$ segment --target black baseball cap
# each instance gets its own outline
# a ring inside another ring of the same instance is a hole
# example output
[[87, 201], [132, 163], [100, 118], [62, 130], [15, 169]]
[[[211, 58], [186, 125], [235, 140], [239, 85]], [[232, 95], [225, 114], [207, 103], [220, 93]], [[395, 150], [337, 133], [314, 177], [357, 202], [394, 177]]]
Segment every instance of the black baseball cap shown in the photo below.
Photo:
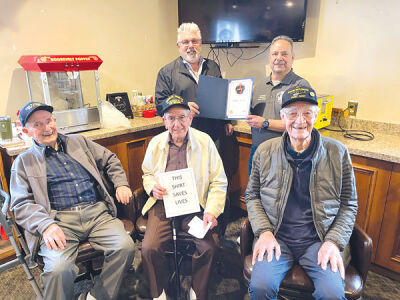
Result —
[[282, 108], [286, 107], [286, 106], [298, 101], [302, 101], [310, 103], [318, 106], [318, 102], [315, 90], [309, 87], [302, 86], [298, 86], [296, 87], [287, 89], [284, 93], [282, 97], [282, 102], [281, 106]]
[[190, 110], [190, 108], [187, 103], [183, 100], [183, 98], [177, 95], [172, 95], [162, 102], [161, 115], [162, 116], [163, 116], [165, 112], [169, 109], [174, 106], [179, 105], [185, 108]]
[[37, 102], [28, 102], [20, 109], [19, 116], [20, 121], [22, 126], [25, 127], [26, 124], [30, 116], [35, 112], [39, 110], [43, 110], [47, 111], [51, 113], [53, 112], [53, 107], [49, 105], [43, 103]]

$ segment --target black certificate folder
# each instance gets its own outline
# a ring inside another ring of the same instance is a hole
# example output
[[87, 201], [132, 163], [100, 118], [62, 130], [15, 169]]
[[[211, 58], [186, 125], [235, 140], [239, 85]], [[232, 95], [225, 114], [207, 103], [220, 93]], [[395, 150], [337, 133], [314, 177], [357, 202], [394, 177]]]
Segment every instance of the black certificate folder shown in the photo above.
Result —
[[244, 119], [249, 114], [250, 108], [254, 78], [234, 79], [225, 79], [208, 76], [200, 75], [198, 86], [197, 97], [196, 102], [199, 106], [200, 113], [198, 117], [226, 120], [237, 120]]

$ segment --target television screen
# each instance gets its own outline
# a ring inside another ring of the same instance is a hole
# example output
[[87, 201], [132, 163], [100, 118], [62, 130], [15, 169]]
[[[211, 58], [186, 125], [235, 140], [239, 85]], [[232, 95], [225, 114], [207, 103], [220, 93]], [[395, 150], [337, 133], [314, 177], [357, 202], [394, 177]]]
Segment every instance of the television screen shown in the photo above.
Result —
[[186, 22], [194, 22], [200, 27], [203, 43], [236, 43], [240, 42], [253, 43], [260, 43], [271, 42], [273, 38], [279, 35], [286, 35], [291, 37], [295, 41], [303, 41], [306, 15], [306, 4], [307, 0], [205, 0], [178, 0], [178, 10], [179, 24]]

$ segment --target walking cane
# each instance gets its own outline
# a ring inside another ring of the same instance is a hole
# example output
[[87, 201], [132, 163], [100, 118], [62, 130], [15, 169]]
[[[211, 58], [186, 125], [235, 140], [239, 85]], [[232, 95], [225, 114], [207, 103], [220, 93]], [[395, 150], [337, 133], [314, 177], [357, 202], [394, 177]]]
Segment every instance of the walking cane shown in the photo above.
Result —
[[181, 300], [181, 289], [180, 282], [179, 267], [177, 255], [177, 249], [176, 230], [176, 223], [175, 225], [176, 218], [174, 217], [172, 217], [172, 225], [173, 243], [174, 250], [175, 268], [175, 273], [177, 292], [177, 300]]

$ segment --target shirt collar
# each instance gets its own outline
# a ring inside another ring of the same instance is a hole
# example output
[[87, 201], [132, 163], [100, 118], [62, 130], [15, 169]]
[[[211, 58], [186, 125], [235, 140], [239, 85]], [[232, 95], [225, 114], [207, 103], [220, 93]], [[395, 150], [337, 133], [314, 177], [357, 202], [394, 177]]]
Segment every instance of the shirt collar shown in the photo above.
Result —
[[[170, 146], [174, 145], [176, 146], [172, 140], [172, 137], [170, 133], [168, 133], [168, 145]], [[189, 140], [189, 129], [185, 137], [181, 147], [185, 144], [187, 144]]]
[[[289, 72], [280, 82], [280, 84], [285, 84], [287, 85], [291, 83], [291, 80], [294, 75], [293, 68], [292, 68]], [[267, 81], [267, 84], [271, 84], [272, 86], [273, 82], [272, 84], [271, 74], [270, 74]]]
[[191, 64], [184, 59], [182, 57], [182, 61], [185, 66], [188, 70], [192, 76], [196, 81], [198, 84], [199, 76], [202, 72], [203, 65], [205, 61], [205, 59], [204, 58], [200, 56], [199, 63], [199, 68], [197, 77], [196, 75], [192, 68]]
[[45, 155], [48, 156], [52, 153], [55, 152], [62, 152], [66, 153], [66, 137], [62, 135], [58, 134], [57, 139], [58, 150], [57, 151], [53, 148], [49, 146], [48, 146], [38, 143], [35, 139], [34, 142], [38, 147], [44, 149]]
[[295, 151], [292, 147], [290, 142], [290, 138], [288, 134], [286, 137], [286, 140], [285, 149], [292, 159], [295, 159], [310, 160], [314, 153], [316, 148], [317, 140], [317, 135], [313, 130], [311, 133], [311, 140], [309, 145], [304, 151], [300, 152]]

